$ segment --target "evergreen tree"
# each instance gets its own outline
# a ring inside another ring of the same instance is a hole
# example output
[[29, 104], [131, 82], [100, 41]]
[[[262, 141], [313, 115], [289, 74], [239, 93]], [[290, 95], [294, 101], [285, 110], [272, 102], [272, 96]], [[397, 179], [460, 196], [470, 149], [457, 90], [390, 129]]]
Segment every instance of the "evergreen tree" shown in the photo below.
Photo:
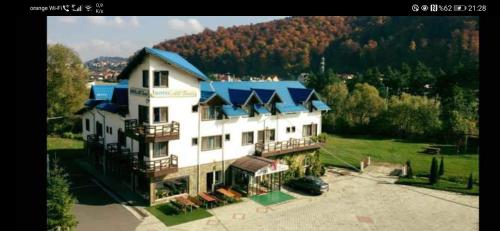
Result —
[[438, 176], [440, 177], [444, 175], [444, 159], [445, 158], [441, 157], [441, 160], [439, 168], [439, 172]]
[[407, 167], [407, 173], [406, 177], [409, 178], [413, 178], [413, 173], [412, 169], [411, 162], [409, 159], [406, 163]]
[[472, 173], [471, 173], [468, 180], [467, 189], [472, 189], [473, 187], [473, 177]]
[[71, 208], [75, 202], [75, 200], [69, 192], [69, 183], [67, 179], [67, 175], [62, 168], [58, 167], [57, 158], [53, 162], [53, 166], [51, 170], [50, 168], [49, 175], [47, 181], [47, 226], [48, 230], [54, 230], [60, 227], [64, 230], [68, 229], [71, 230], [79, 223], [71, 212]]
[[430, 184], [434, 184], [437, 183], [438, 179], [438, 166], [437, 159], [434, 157], [433, 157], [431, 165], [430, 172], [429, 180]]

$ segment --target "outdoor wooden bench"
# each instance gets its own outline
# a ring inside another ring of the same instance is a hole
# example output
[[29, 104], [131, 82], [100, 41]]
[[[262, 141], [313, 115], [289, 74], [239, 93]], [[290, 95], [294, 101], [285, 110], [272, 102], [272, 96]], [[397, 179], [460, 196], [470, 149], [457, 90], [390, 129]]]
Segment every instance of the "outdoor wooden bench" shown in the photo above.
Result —
[[242, 196], [241, 194], [234, 190], [230, 188], [227, 190], [235, 196], [235, 199], [240, 200]]
[[203, 205], [203, 202], [202, 202], [194, 197], [190, 196], [188, 196], [187, 199], [199, 207]]
[[218, 202], [218, 199], [204, 192], [200, 192], [199, 194], [198, 192], [198, 196], [209, 205], [213, 205], [211, 204], [216, 203]]
[[432, 147], [426, 147], [424, 151], [424, 153], [433, 154], [439, 154], [440, 152], [440, 148]]
[[186, 210], [186, 208], [189, 207], [191, 212], [192, 210], [192, 208], [195, 207], [197, 208], [198, 206], [186, 198], [184, 197], [175, 197], [174, 200], [180, 204], [181, 204], [181, 205], [184, 209], [185, 212]]

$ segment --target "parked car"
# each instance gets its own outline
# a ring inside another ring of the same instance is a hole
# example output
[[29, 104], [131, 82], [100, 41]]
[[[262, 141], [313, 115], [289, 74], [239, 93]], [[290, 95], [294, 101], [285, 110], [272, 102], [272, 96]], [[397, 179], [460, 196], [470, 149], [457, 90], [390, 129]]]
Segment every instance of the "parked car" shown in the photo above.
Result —
[[306, 176], [304, 177], [296, 178], [291, 180], [286, 184], [289, 186], [295, 189], [300, 190], [307, 193], [314, 194], [318, 195], [329, 190], [329, 184], [323, 181], [321, 178], [317, 177], [310, 176]]

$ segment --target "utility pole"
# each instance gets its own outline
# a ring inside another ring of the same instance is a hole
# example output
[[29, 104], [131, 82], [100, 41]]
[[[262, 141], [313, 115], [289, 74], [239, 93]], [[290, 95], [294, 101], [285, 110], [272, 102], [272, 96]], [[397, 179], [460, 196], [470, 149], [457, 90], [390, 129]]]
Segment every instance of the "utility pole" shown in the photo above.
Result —
[[323, 74], [325, 71], [325, 57], [323, 56], [321, 60], [321, 73]]

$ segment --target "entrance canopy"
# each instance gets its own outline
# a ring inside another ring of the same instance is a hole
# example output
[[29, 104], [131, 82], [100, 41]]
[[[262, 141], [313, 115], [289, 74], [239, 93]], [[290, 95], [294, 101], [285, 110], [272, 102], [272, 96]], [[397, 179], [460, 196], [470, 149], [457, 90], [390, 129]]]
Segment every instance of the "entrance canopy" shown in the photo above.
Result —
[[267, 158], [251, 155], [253, 156], [245, 156], [240, 158], [233, 162], [231, 166], [235, 167], [247, 172], [253, 176], [260, 176], [274, 173], [281, 172], [288, 170], [288, 165], [279, 163], [279, 160], [272, 160]]

